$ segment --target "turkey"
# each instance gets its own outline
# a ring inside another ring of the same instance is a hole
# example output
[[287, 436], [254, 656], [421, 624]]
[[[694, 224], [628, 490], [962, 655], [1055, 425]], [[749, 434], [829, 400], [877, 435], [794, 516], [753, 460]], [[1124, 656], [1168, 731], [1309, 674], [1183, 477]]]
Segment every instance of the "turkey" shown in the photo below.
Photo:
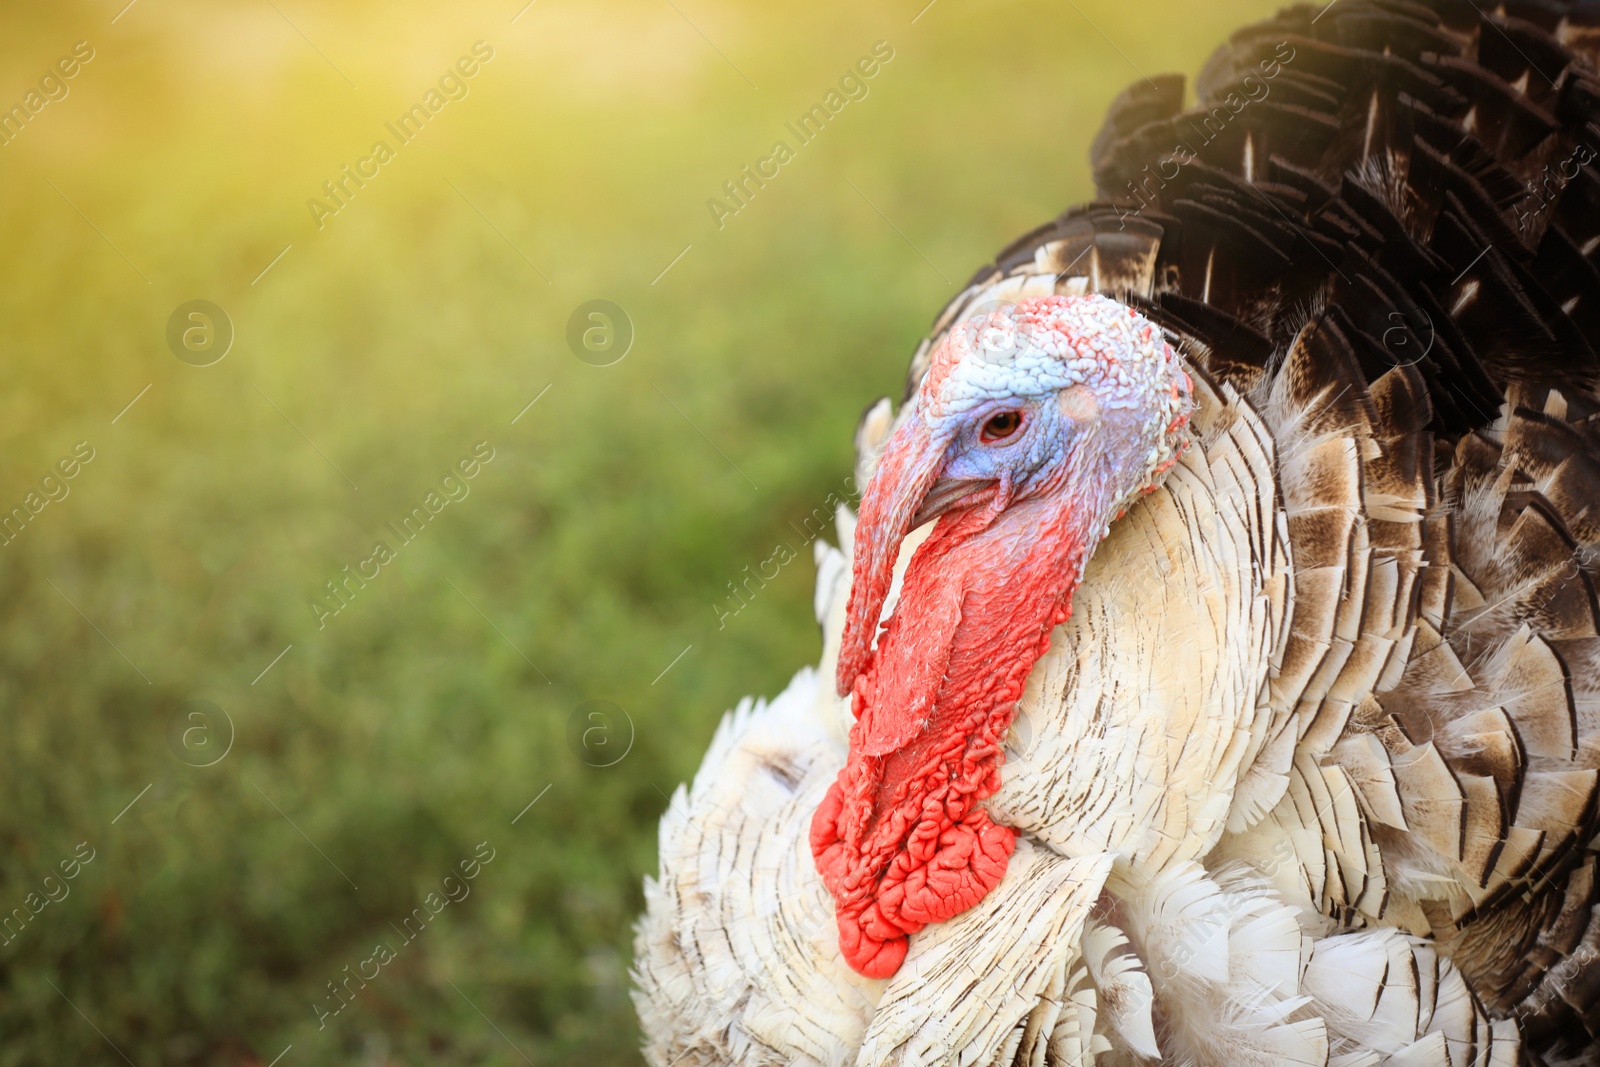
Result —
[[1011, 244], [945, 308], [912, 358], [904, 403], [870, 406], [857, 433], [859, 515], [838, 511], [839, 550], [818, 541], [816, 605], [824, 652], [771, 702], [746, 700], [723, 720], [691, 785], [678, 788], [660, 825], [660, 876], [647, 880], [633, 972], [647, 1060], [654, 1065], [1425, 1065], [1600, 1064], [1600, 884], [1596, 868], [1600, 747], [1600, 358], [1600, 122], [1600, 9], [1549, 0], [1335, 0], [1241, 30], [1206, 63], [1187, 109], [1181, 77], [1140, 81], [1116, 100], [1090, 152], [1100, 201], [1069, 211]]

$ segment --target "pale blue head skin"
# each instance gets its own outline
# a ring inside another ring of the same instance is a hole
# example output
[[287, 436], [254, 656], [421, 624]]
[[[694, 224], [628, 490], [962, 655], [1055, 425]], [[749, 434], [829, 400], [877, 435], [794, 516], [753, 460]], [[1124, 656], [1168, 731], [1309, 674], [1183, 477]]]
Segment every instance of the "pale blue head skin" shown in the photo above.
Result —
[[[1186, 424], [1192, 407], [1190, 379], [1157, 327], [1125, 305], [1101, 296], [1029, 298], [954, 326], [936, 349], [915, 399], [886, 445], [862, 500], [857, 528], [850, 614], [838, 661], [837, 692], [847, 694], [868, 663], [881, 612], [903, 541], [912, 529], [951, 512], [941, 551], [952, 551], [964, 540], [963, 565], [993, 568], [1003, 560], [1017, 561], [1042, 548], [1049, 557], [1075, 560], [1078, 569], [1133, 497], [1158, 483], [1187, 442]], [[1061, 598], [1076, 575], [1062, 575], [1065, 584], [1044, 598]], [[948, 589], [966, 588], [961, 575], [951, 573]]]
[[1190, 380], [1156, 327], [1124, 305], [1104, 297], [1041, 297], [958, 323], [940, 349], [918, 396], [914, 420], [944, 458], [941, 474], [916, 514], [923, 521], [981, 492], [996, 512], [1020, 500], [1063, 489], [1116, 511], [1160, 478], [1184, 445], [1184, 426], [1192, 406]]

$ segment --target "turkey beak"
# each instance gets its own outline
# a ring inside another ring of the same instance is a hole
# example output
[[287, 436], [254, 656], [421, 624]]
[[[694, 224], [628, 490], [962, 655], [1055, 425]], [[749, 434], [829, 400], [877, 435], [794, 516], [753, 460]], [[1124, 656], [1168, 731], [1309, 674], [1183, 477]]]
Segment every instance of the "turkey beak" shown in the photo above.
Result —
[[977, 486], [967, 481], [941, 483], [947, 439], [934, 434], [921, 419], [914, 416], [902, 422], [889, 441], [862, 498], [854, 540], [853, 577], [836, 676], [837, 692], [847, 696], [869, 661], [901, 546], [909, 532], [954, 506]]
[[911, 521], [909, 529], [914, 530], [965, 503], [970, 497], [996, 486], [995, 479], [975, 479], [939, 478], [927, 492]]

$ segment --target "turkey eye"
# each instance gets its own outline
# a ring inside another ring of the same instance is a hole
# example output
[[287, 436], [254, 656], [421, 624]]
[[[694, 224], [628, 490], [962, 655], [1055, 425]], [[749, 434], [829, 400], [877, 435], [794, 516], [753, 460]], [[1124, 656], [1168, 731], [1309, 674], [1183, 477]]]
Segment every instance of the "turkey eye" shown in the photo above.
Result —
[[1011, 411], [996, 413], [984, 423], [980, 433], [980, 440], [986, 443], [996, 442], [1009, 438], [1021, 427], [1023, 419], [1021, 412]]

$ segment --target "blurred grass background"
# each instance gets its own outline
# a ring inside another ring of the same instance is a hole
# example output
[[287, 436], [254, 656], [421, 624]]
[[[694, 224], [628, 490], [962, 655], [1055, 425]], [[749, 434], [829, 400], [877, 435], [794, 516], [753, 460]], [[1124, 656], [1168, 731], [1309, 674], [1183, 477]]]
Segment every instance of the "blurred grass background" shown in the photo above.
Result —
[[[906, 358], [936, 309], [1003, 242], [1091, 193], [1085, 153], [1110, 98], [1142, 73], [1196, 70], [1211, 47], [1274, 3], [987, 2], [744, 4], [708, 0], [520, 1], [312, 5], [301, 0], [112, 0], [8, 8], [0, 20], [0, 106], [15, 104], [80, 39], [96, 55], [0, 154], [0, 510], [10, 510], [81, 440], [96, 456], [0, 553], [0, 915], [43, 899], [44, 878], [86, 841], [96, 857], [0, 949], [0, 1063], [269, 1064], [625, 1064], [639, 1061], [627, 979], [631, 933], [666, 796], [693, 771], [721, 712], [745, 693], [773, 694], [816, 653], [808, 550], [719, 629], [728, 583], [768, 558], [850, 473], [852, 427], [866, 402], [899, 390]], [[449, 104], [319, 231], [306, 204], [479, 39], [495, 49], [463, 99]], [[719, 231], [704, 202], [759, 157], [879, 39], [895, 51], [869, 88]], [[454, 503], [321, 630], [309, 605], [478, 443], [496, 450], [462, 502]], [[163, 340], [172, 309], [196, 297], [222, 305], [237, 333], [226, 359], [202, 369], [178, 361]], [[628, 357], [608, 368], [581, 363], [564, 342], [572, 309], [596, 297], [622, 305], [637, 331]], [[593, 698], [614, 701], [632, 720], [631, 750], [614, 767], [588, 767], [567, 741], [573, 710]], [[168, 736], [186, 701], [213, 701], [233, 724], [228, 755], [203, 769], [177, 759]], [[395, 926], [485, 840], [496, 858], [410, 945]], [[383, 942], [398, 956], [320, 1028], [316, 1007]]]

